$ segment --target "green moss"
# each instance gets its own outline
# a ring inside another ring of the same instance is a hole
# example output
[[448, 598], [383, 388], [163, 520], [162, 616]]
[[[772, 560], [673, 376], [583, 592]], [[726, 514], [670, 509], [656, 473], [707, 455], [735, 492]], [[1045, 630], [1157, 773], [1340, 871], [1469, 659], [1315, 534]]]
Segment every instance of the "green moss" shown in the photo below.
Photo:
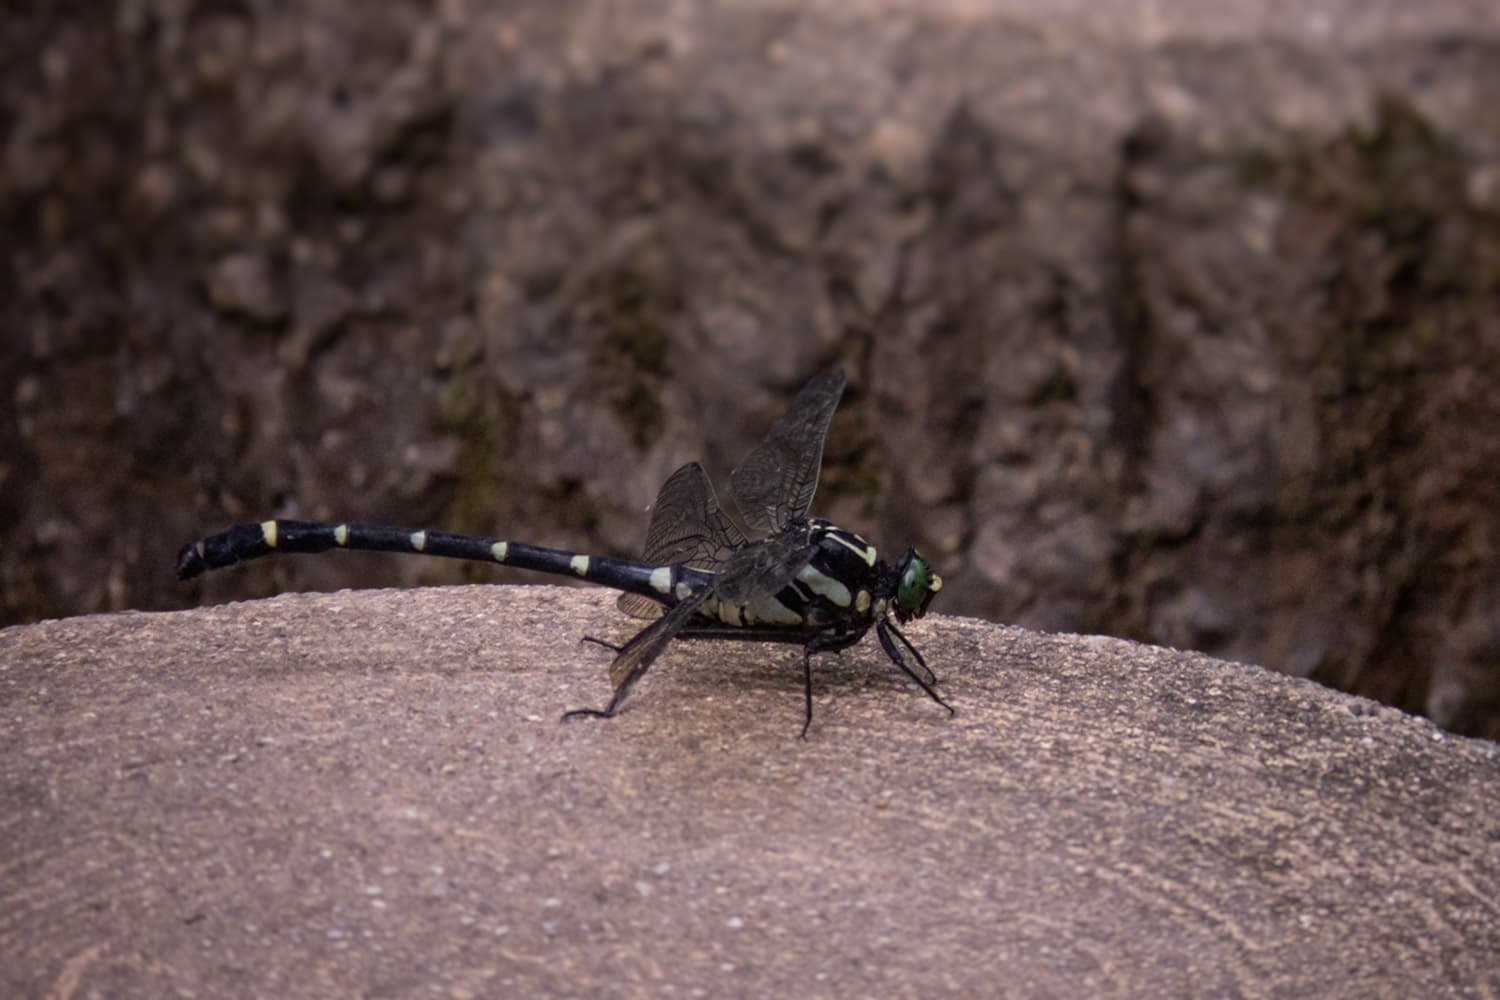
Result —
[[[1342, 555], [1335, 572], [1361, 583], [1348, 593], [1349, 613], [1380, 635], [1369, 651], [1352, 648], [1329, 654], [1315, 676], [1421, 710], [1423, 685], [1417, 680], [1384, 692], [1366, 686], [1361, 677], [1406, 662], [1412, 678], [1423, 677], [1427, 638], [1413, 622], [1412, 602], [1433, 588], [1455, 586], [1449, 553], [1455, 528], [1493, 509], [1475, 472], [1492, 466], [1488, 415], [1500, 393], [1500, 361], [1489, 336], [1500, 285], [1500, 220], [1468, 197], [1472, 155], [1405, 99], [1380, 99], [1369, 122], [1323, 139], [1243, 154], [1235, 166], [1239, 177], [1282, 204], [1277, 264], [1293, 307], [1267, 321], [1284, 324], [1278, 332], [1316, 404], [1316, 462], [1280, 482], [1275, 504], [1277, 544], [1291, 551], [1323, 549]], [[1444, 483], [1469, 483], [1463, 492], [1438, 493]]]
[[1500, 255], [1500, 224], [1467, 201], [1468, 160], [1459, 148], [1406, 100], [1390, 95], [1379, 100], [1370, 124], [1351, 127], [1329, 141], [1291, 145], [1277, 154], [1256, 150], [1241, 157], [1240, 174], [1289, 201], [1295, 216], [1320, 218], [1313, 231], [1333, 232], [1321, 291], [1331, 328], [1323, 339], [1325, 359], [1341, 367], [1345, 388], [1358, 393], [1382, 386], [1428, 363], [1491, 310], [1500, 285], [1495, 262]]
[[[444, 522], [460, 533], [483, 533], [492, 529], [497, 497], [504, 495], [508, 459], [513, 450], [513, 436], [520, 410], [514, 400], [485, 376], [478, 354], [455, 359], [439, 397], [439, 424], [462, 443], [459, 462], [462, 473], [444, 513]], [[465, 562], [460, 571], [465, 580], [475, 582], [494, 579], [485, 565]]]
[[668, 371], [668, 322], [680, 308], [679, 296], [653, 282], [644, 272], [627, 268], [608, 273], [601, 281], [597, 293], [604, 330], [590, 363], [599, 390], [627, 427], [634, 443], [642, 448], [661, 433], [665, 417], [658, 387]]
[[819, 504], [826, 506], [840, 498], [856, 497], [861, 499], [860, 517], [867, 520], [878, 516], [877, 503], [882, 493], [882, 461], [879, 443], [869, 424], [862, 419], [865, 409], [861, 404], [861, 390], [857, 387], [850, 387], [834, 415], [825, 444], [819, 484]]
[[1027, 398], [1027, 403], [1032, 406], [1039, 406], [1052, 402], [1073, 402], [1077, 400], [1079, 392], [1078, 385], [1072, 373], [1063, 364], [1057, 364], [1048, 375], [1032, 389]]
[[1351, 126], [1331, 141], [1291, 143], [1275, 151], [1248, 150], [1237, 160], [1237, 174], [1251, 186], [1276, 189], [1291, 198], [1334, 211], [1395, 241], [1421, 237], [1464, 196], [1465, 167], [1462, 156], [1414, 106], [1400, 97], [1388, 95], [1379, 100], [1369, 126]]
[[1284, 160], [1268, 150], [1253, 149], [1239, 152], [1231, 164], [1235, 175], [1243, 188], [1262, 189], [1277, 186], [1281, 178], [1284, 167]]

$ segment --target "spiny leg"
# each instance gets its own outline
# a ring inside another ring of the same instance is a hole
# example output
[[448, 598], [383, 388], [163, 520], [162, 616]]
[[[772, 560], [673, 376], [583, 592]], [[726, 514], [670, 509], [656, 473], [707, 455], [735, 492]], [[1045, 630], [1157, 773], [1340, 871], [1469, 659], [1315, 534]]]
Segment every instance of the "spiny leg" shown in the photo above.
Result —
[[604, 709], [575, 709], [564, 713], [562, 719], [584, 716], [607, 718], [613, 717], [621, 703], [634, 685], [680, 630], [684, 628], [710, 593], [712, 588], [705, 587], [671, 608], [665, 615], [642, 630], [621, 647], [611, 667], [610, 676], [615, 688], [611, 699]]
[[[899, 636], [899, 632], [885, 620], [876, 621], [876, 631], [878, 640], [889, 657], [904, 673], [919, 685], [930, 698], [949, 711], [950, 715], [956, 714], [954, 709], [935, 692], [932, 686], [914, 672], [906, 663], [889, 634], [894, 631]], [[907, 643], [909, 649], [911, 644]]]
[[562, 720], [581, 717], [614, 718], [618, 707], [626, 692], [617, 690], [604, 709], [580, 708], [565, 711], [561, 716]]
[[[638, 663], [621, 684], [615, 686], [609, 703], [602, 709], [581, 708], [565, 711], [561, 718], [591, 717], [610, 718], [614, 716], [620, 704], [649, 664], [648, 660], [645, 664]], [[662, 621], [658, 620], [640, 631], [622, 646], [618, 646], [593, 637], [585, 636], [582, 641], [595, 643], [615, 651], [617, 664], [631, 650], [647, 639], [650, 632], [660, 629]]]
[[811, 679], [811, 655], [823, 652], [835, 652], [853, 645], [862, 637], [861, 631], [844, 635], [817, 634], [804, 645], [804, 676], [805, 720], [799, 738], [805, 739], [813, 716], [813, 709]]
[[[754, 642], [804, 644], [815, 633], [808, 629], [790, 629], [783, 627], [727, 626], [706, 620], [690, 623], [677, 631], [675, 638], [682, 640]], [[598, 645], [617, 653], [621, 652], [625, 647], [594, 636], [583, 636], [580, 641]]]
[[935, 686], [937, 682], [936, 676], [920, 653], [907, 639], [902, 632], [894, 623], [888, 620], [884, 623], [889, 630], [901, 643], [912, 656], [925, 673], [928, 683]]
[[[803, 645], [820, 632], [813, 628], [791, 628], [784, 626], [726, 626], [707, 619], [700, 619], [679, 629], [674, 638], [689, 641], [721, 641], [796, 644]], [[581, 641], [596, 644], [617, 652], [621, 651], [624, 647], [596, 637], [582, 636]], [[864, 633], [859, 633], [849, 639], [849, 646], [855, 643]]]

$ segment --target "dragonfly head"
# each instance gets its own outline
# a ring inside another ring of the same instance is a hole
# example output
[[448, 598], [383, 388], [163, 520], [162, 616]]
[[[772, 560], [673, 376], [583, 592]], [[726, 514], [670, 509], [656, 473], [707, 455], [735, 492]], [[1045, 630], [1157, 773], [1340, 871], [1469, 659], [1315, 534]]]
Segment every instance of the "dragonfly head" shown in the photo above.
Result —
[[923, 616], [934, 595], [941, 589], [942, 580], [922, 555], [913, 548], [909, 548], [894, 566], [897, 579], [892, 607], [898, 620], [903, 623]]

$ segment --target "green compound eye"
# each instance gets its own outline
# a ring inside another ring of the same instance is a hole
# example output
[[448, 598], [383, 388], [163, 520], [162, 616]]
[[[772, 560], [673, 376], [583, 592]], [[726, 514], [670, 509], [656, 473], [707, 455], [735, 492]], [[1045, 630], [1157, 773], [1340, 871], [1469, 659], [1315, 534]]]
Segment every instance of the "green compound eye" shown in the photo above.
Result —
[[942, 583], [941, 577], [933, 571], [927, 561], [915, 549], [909, 549], [895, 567], [900, 574], [894, 605], [895, 615], [902, 622], [923, 616], [934, 595], [941, 589]]

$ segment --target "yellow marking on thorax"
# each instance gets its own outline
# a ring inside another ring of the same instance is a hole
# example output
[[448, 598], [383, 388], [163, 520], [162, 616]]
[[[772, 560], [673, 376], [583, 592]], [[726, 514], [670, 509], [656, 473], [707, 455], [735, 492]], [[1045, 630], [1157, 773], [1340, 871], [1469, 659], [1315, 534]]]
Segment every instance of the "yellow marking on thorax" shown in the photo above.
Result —
[[570, 566], [575, 573], [580, 576], [586, 576], [589, 570], [589, 557], [585, 555], [576, 555], [570, 561]]
[[876, 549], [862, 538], [856, 535], [852, 536], [864, 545], [858, 546], [840, 534], [831, 534], [827, 536], [849, 549], [871, 566], [875, 564], [877, 556]]
[[650, 586], [659, 593], [666, 595], [671, 589], [671, 578], [672, 574], [670, 565], [654, 569], [650, 575], [649, 580]]
[[871, 594], [866, 590], [861, 590], [856, 593], [854, 605], [856, 610], [861, 613], [868, 611], [871, 605]]
[[494, 543], [491, 547], [491, 554], [495, 561], [503, 563], [506, 560], [508, 551], [508, 542], [501, 541]]
[[277, 526], [275, 520], [270, 520], [262, 522], [260, 526], [263, 534], [263, 538], [268, 547], [275, 548], [277, 544]]
[[846, 585], [818, 570], [809, 563], [798, 572], [796, 579], [802, 582], [814, 593], [825, 598], [838, 607], [849, 607], [852, 599], [849, 591]]
[[803, 622], [802, 617], [784, 605], [773, 596], [761, 596], [754, 599], [742, 608], [736, 609], [739, 620], [735, 625], [765, 624], [796, 625]]
[[426, 539], [426, 531], [415, 531], [410, 536], [410, 544], [414, 551], [420, 552], [425, 549]]
[[342, 547], [347, 545], [348, 533], [348, 528], [346, 524], [339, 524], [334, 531], [334, 537], [337, 544]]

